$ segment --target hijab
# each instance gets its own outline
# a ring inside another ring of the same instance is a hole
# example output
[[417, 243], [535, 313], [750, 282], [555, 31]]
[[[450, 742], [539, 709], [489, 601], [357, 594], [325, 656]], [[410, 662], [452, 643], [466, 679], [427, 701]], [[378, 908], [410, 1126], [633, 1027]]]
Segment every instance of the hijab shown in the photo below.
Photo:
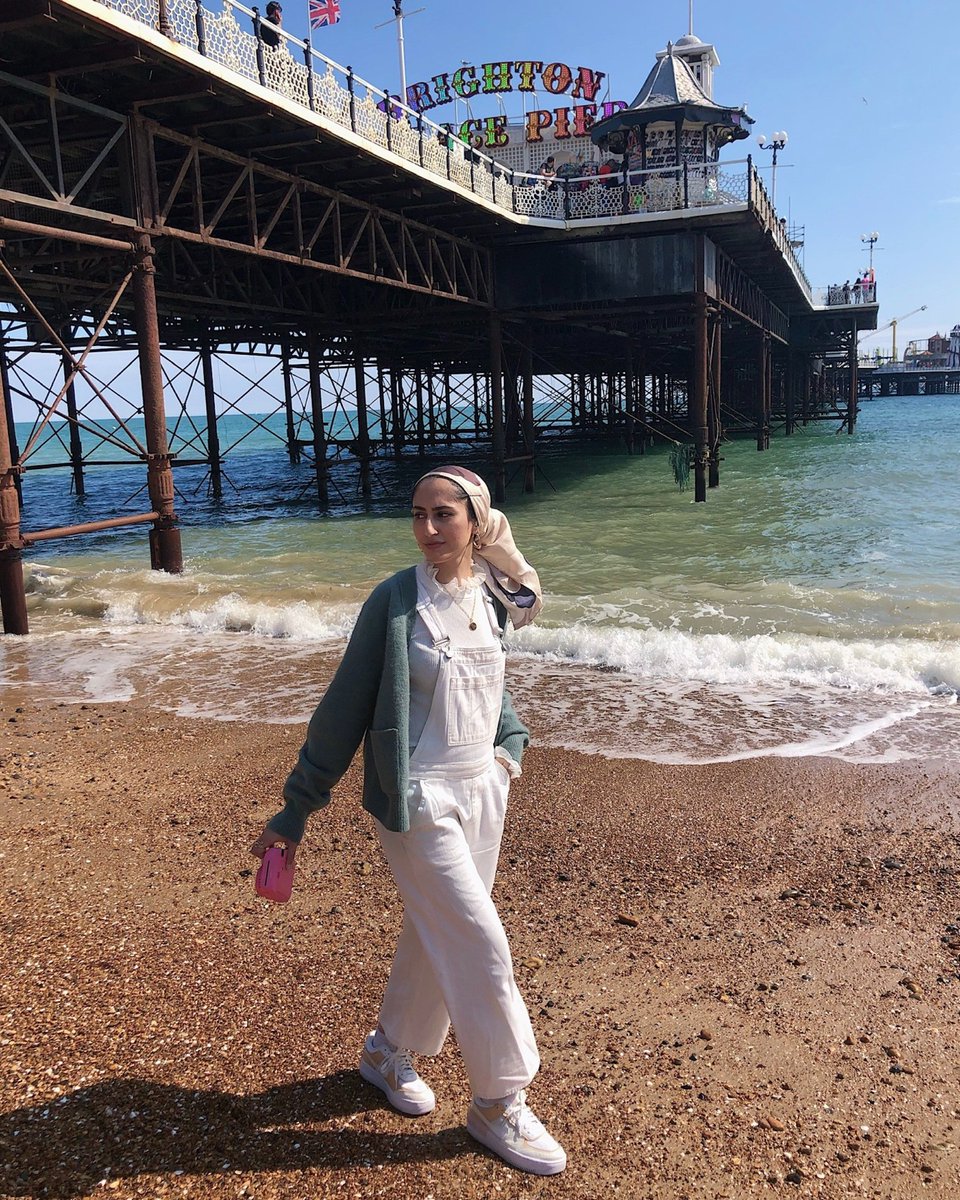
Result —
[[515, 628], [532, 623], [543, 607], [542, 590], [537, 573], [521, 554], [516, 546], [507, 516], [492, 506], [490, 492], [483, 480], [473, 472], [461, 466], [453, 465], [430, 471], [418, 479], [414, 489], [426, 478], [437, 477], [450, 481], [468, 497], [477, 523], [474, 558], [479, 561], [486, 575], [486, 584], [492, 593], [506, 608]]

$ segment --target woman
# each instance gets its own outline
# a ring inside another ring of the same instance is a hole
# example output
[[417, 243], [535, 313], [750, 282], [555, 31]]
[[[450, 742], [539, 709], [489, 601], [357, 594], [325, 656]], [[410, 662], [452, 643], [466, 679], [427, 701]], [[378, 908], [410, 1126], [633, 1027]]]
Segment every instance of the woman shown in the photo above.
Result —
[[513, 1166], [540, 1175], [558, 1174], [566, 1165], [565, 1153], [525, 1104], [525, 1089], [539, 1069], [539, 1058], [529, 1016], [516, 987], [508, 943], [491, 897], [510, 782], [517, 775], [528, 736], [504, 688], [503, 634], [508, 616], [517, 628], [533, 620], [542, 606], [539, 578], [516, 548], [506, 516], [491, 507], [489, 490], [477, 474], [455, 465], [424, 474], [413, 491], [413, 530], [424, 561], [380, 583], [364, 604], [338, 671], [311, 720], [304, 748], [284, 788], [285, 808], [271, 820], [251, 849], [259, 858], [271, 845], [286, 844], [294, 854], [309, 813], [325, 805], [360, 743], [364, 742], [363, 806], [376, 818], [380, 842], [404, 902], [403, 926], [375, 1030], [365, 1040], [359, 1070], [399, 1112], [418, 1116], [435, 1108], [434, 1093], [413, 1068], [412, 1054], [438, 1054], [452, 1020], [474, 1094], [465, 1122], [471, 1135]]

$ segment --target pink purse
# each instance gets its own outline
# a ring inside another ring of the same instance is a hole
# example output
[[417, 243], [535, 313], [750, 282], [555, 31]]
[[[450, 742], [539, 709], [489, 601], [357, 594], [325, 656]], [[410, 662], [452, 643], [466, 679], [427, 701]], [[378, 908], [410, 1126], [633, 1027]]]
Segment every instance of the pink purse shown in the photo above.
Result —
[[287, 847], [269, 847], [264, 854], [255, 878], [255, 890], [258, 895], [268, 900], [280, 903], [287, 902], [291, 896], [294, 872], [294, 864], [287, 862]]

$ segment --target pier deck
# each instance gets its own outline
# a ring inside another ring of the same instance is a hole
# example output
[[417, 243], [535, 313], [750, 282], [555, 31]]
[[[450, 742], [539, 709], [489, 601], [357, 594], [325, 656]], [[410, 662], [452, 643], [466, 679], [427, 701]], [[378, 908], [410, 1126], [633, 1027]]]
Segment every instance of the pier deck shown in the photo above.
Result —
[[[525, 462], [525, 487], [534, 487], [537, 431], [555, 427], [619, 432], [633, 451], [655, 437], [690, 445], [698, 501], [719, 481], [719, 447], [726, 429], [749, 428], [763, 449], [775, 420], [786, 426], [833, 413], [838, 385], [849, 398], [843, 418], [852, 433], [856, 416], [856, 333], [876, 327], [877, 303], [826, 304], [810, 285], [750, 159], [663, 171], [624, 170], [610, 180], [566, 180], [553, 187], [503, 167], [287, 35], [277, 49], [263, 44], [249, 10], [231, 2], [215, 13], [191, 1], [4, 0], [0, 7], [5, 63], [0, 75], [0, 348], [2, 512], [0, 578], [6, 629], [24, 628], [20, 554], [28, 545], [66, 530], [23, 530], [19, 502], [24, 475], [52, 417], [68, 419], [72, 438], [63, 461], [82, 495], [85, 447], [105, 436], [94, 415], [105, 407], [120, 421], [112, 436], [124, 454], [147, 467], [150, 509], [109, 518], [150, 524], [153, 565], [176, 571], [180, 554], [167, 410], [202, 395], [212, 487], [218, 487], [224, 458], [216, 438], [217, 417], [238, 401], [217, 391], [216, 356], [268, 351], [277, 365], [291, 459], [313, 452], [319, 502], [326, 506], [328, 455], [353, 453], [367, 495], [374, 455], [453, 441], [481, 440], [491, 449], [497, 495], [504, 495], [507, 459]], [[94, 369], [104, 352], [135, 354], [140, 393], [131, 401]], [[35, 405], [38, 434], [24, 447], [13, 438], [14, 401]], [[38, 391], [27, 361], [46, 355], [60, 375]], [[348, 437], [331, 429], [330, 392], [341, 413], [350, 413]], [[186, 375], [193, 389], [171, 386]]]

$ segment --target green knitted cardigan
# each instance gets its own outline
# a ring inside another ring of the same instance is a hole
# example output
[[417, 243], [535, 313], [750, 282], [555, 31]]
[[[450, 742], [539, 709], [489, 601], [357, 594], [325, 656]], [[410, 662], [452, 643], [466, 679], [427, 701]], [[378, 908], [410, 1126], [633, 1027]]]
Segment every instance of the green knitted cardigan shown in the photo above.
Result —
[[[362, 739], [364, 746], [363, 807], [390, 831], [408, 831], [410, 673], [408, 647], [416, 615], [417, 593], [416, 567], [402, 570], [376, 587], [362, 607], [340, 665], [309, 723], [306, 740], [283, 790], [285, 806], [268, 824], [275, 833], [299, 842], [303, 838], [307, 816], [329, 803], [330, 793], [349, 766]], [[503, 748], [519, 764], [529, 740], [528, 731], [519, 719], [505, 690], [495, 745]], [[505, 608], [494, 599], [498, 618], [503, 629], [507, 618]]]

